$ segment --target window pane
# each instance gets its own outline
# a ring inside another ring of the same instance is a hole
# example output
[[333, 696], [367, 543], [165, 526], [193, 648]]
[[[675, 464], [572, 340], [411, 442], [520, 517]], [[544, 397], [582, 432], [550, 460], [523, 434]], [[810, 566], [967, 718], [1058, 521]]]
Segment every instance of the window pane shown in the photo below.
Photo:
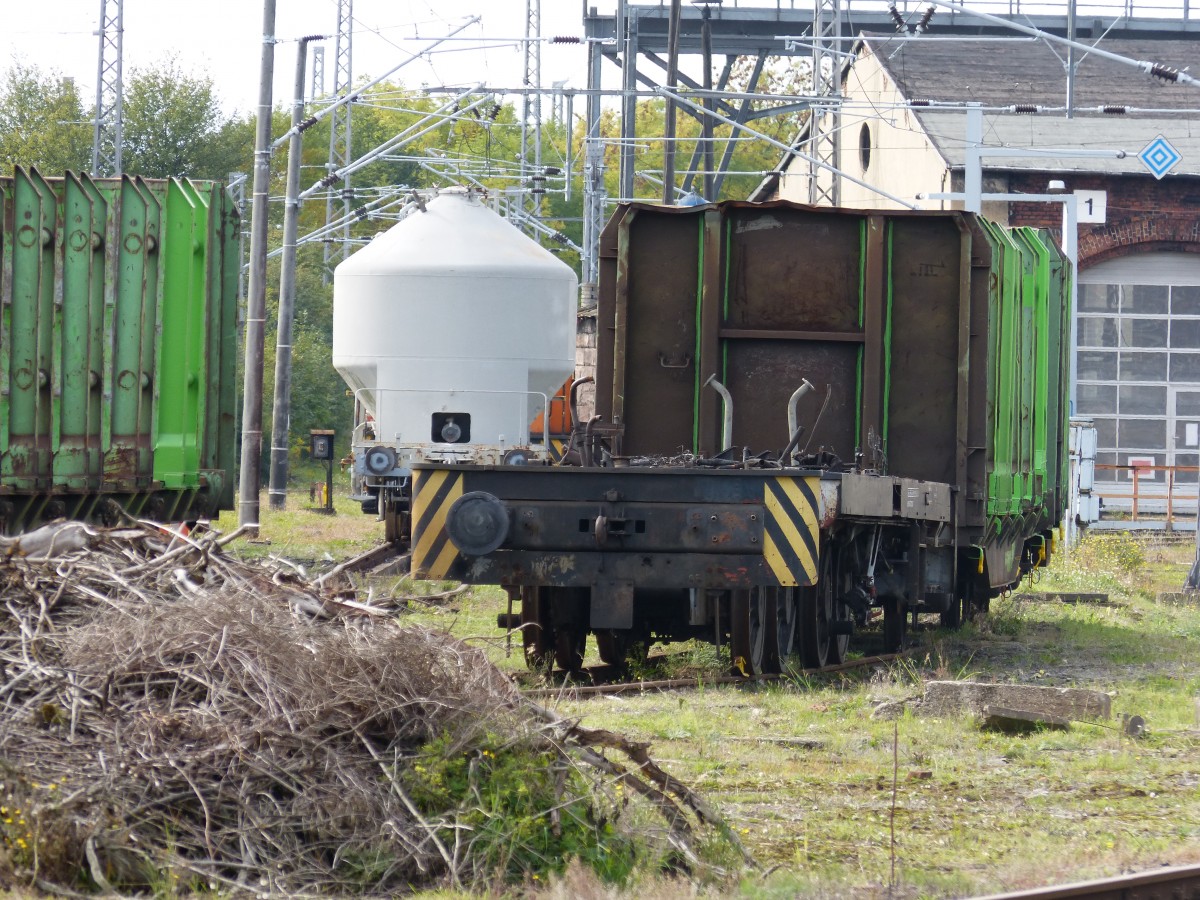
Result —
[[1173, 286], [1171, 290], [1172, 304], [1172, 315], [1200, 315], [1200, 286]]
[[1116, 449], [1116, 419], [1104, 419], [1096, 418], [1093, 423], [1096, 429], [1097, 435], [1097, 448]]
[[1170, 325], [1170, 340], [1172, 348], [1200, 348], [1200, 319], [1193, 320], [1173, 320]]
[[1115, 481], [1120, 473], [1111, 468], [1116, 465], [1116, 452], [1097, 452], [1095, 462], [1095, 470], [1094, 479], [1098, 481], [1111, 482]]
[[1078, 342], [1080, 347], [1117, 347], [1117, 336], [1116, 319], [1112, 317], [1099, 317], [1087, 316], [1079, 318], [1079, 335]]
[[1079, 379], [1113, 381], [1117, 380], [1117, 353], [1109, 352], [1083, 351], [1078, 354], [1077, 374]]
[[[1120, 381], [1167, 381], [1167, 353], [1135, 352], [1121, 352], [1120, 357]], [[1180, 356], [1184, 354], [1172, 354], [1172, 356]]]
[[[1177, 467], [1197, 467], [1200, 463], [1200, 457], [1195, 453], [1177, 453], [1174, 456], [1174, 465]], [[1195, 484], [1199, 481], [1197, 471], [1181, 471], [1177, 469], [1174, 476], [1175, 482], [1185, 484]]]
[[[1195, 452], [1200, 452], [1200, 421], [1196, 420], [1176, 419], [1174, 429], [1174, 446], [1177, 451], [1186, 451], [1190, 448]], [[1190, 443], [1188, 429], [1189, 424], [1192, 430]]]
[[1126, 314], [1147, 315], [1162, 315], [1167, 313], [1167, 306], [1168, 286], [1125, 285], [1123, 291], [1122, 312]]
[[1200, 417], [1200, 392], [1186, 391], [1181, 391], [1176, 393], [1175, 408], [1175, 412], [1176, 416]]
[[1077, 385], [1078, 411], [1079, 415], [1116, 414], [1117, 410], [1117, 385], [1101, 385], [1081, 383]]
[[1116, 313], [1118, 309], [1120, 290], [1118, 285], [1094, 284], [1079, 285], [1078, 303], [1080, 312], [1109, 312]]
[[1172, 382], [1200, 382], [1200, 353], [1171, 353], [1170, 377]]
[[1168, 323], [1166, 319], [1123, 319], [1121, 323], [1122, 346], [1159, 348], [1167, 346], [1167, 329]]
[[1119, 446], [1121, 450], [1143, 449], [1160, 450], [1166, 448], [1166, 421], [1161, 419], [1120, 419], [1119, 424]]
[[1120, 389], [1120, 412], [1121, 416], [1136, 415], [1147, 415], [1166, 416], [1166, 387], [1138, 385], [1122, 385]]

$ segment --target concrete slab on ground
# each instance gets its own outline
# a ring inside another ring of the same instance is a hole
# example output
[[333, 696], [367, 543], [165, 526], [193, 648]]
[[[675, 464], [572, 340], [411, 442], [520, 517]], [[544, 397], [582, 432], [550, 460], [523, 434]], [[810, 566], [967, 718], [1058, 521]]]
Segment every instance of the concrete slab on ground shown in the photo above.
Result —
[[985, 715], [985, 706], [999, 707], [1046, 716], [1057, 716], [1072, 720], [1091, 721], [1111, 718], [1111, 697], [1104, 692], [1084, 689], [1012, 684], [945, 681], [926, 682], [924, 697], [916, 711], [923, 716]]

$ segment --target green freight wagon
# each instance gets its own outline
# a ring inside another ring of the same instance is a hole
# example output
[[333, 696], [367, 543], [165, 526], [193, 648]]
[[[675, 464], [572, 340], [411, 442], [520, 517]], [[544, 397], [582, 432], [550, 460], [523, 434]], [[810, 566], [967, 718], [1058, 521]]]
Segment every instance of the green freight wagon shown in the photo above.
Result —
[[929, 613], [953, 627], [1048, 559], [1065, 505], [1070, 275], [1062, 255], [1044, 232], [1003, 228], [963, 212], [873, 211], [727, 202], [687, 208], [628, 203], [619, 207], [601, 237], [597, 318], [596, 417], [582, 421], [559, 467], [414, 466], [412, 567], [416, 575], [504, 585], [521, 610], [502, 619], [522, 626], [531, 660], [575, 667], [588, 634], [595, 634], [602, 658], [619, 665], [626, 649], [660, 639], [730, 640], [739, 670], [778, 671], [782, 659], [799, 648], [808, 666], [841, 660], [851, 639], [882, 613], [884, 647], [897, 648], [914, 616]]
[[183, 179], [97, 178], [72, 173], [48, 179], [35, 170], [17, 167], [13, 176], [0, 180], [0, 529], [13, 534], [61, 516], [112, 525], [124, 515], [177, 522], [213, 515], [233, 505], [237, 344], [238, 212], [222, 185]]

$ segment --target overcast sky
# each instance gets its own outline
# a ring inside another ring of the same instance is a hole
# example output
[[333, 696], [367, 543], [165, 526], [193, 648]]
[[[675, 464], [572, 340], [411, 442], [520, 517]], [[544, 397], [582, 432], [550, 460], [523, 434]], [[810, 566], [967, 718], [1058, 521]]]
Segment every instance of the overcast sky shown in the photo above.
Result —
[[[483, 19], [425, 58], [410, 63], [394, 76], [409, 86], [482, 82], [500, 88], [521, 85], [526, 0], [354, 0], [355, 32], [353, 42], [355, 76], [383, 74], [432, 39], [442, 37], [476, 14]], [[206, 0], [198, 5], [174, 0], [124, 0], [124, 58], [126, 71], [174, 60], [187, 72], [211, 75], [227, 108], [251, 111], [257, 101], [262, 19], [262, 0]], [[3, 0], [0, 30], [0, 68], [7, 69], [15, 59], [75, 78], [87, 98], [95, 96], [100, 0]], [[295, 45], [290, 39], [313, 33], [330, 34], [336, 30], [336, 0], [278, 0], [277, 37], [288, 42], [276, 45], [275, 105], [290, 103], [294, 83]], [[585, 49], [578, 45], [543, 45], [543, 86], [565, 79], [573, 87], [586, 87]], [[583, 0], [542, 0], [542, 36], [582, 35]], [[332, 88], [334, 41], [326, 41], [326, 86]], [[610, 11], [615, 0], [587, 0], [590, 6]]]

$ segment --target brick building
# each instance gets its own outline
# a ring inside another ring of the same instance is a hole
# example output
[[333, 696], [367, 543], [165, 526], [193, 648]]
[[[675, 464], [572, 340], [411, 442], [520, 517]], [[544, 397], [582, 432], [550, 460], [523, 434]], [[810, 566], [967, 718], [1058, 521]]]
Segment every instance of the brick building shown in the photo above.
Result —
[[[1045, 194], [1053, 180], [1079, 195], [1080, 209], [1075, 413], [1094, 417], [1098, 431], [1098, 464], [1123, 466], [1135, 462], [1183, 466], [1200, 464], [1200, 90], [1170, 80], [1171, 69], [1181, 70], [1196, 59], [1200, 42], [1183, 40], [1103, 40], [1099, 46], [1113, 54], [1163, 65], [1166, 79], [1091, 54], [1078, 64], [1071, 117], [1066, 116], [1066, 49], [1025, 38], [984, 41], [902, 39], [864, 35], [842, 70], [844, 104], [838, 124], [840, 169], [852, 176], [923, 208], [958, 207], [959, 203], [918, 199], [923, 194], [962, 191], [967, 153], [966, 114], [946, 104], [979, 103], [983, 108], [983, 192]], [[983, 203], [984, 214], [1001, 223], [1047, 227], [1061, 235], [1062, 206], [1040, 202]], [[791, 157], [761, 187], [757, 196], [808, 201], [809, 173], [805, 161]], [[1150, 173], [1137, 154], [1161, 135], [1181, 158], [1160, 181]], [[842, 178], [839, 201], [843, 206], [895, 208], [897, 204]], [[1036, 158], [1000, 155], [1004, 148], [1059, 150]], [[1129, 472], [1100, 469], [1096, 477], [1128, 486]], [[1126, 152], [1125, 158], [1071, 156], [1075, 150]], [[1165, 476], [1144, 474], [1138, 480], [1144, 494]], [[1179, 479], [1196, 483], [1194, 472]]]

